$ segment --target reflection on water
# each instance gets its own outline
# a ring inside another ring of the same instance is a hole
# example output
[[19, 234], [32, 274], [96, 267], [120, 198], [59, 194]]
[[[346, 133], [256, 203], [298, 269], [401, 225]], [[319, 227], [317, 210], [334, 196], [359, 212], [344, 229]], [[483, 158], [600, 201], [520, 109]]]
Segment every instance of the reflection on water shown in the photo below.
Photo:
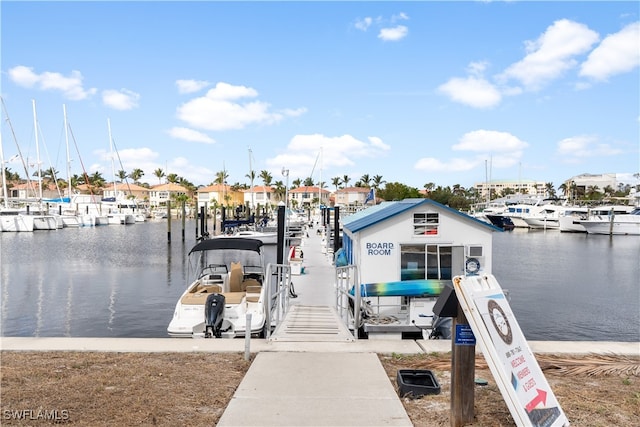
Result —
[[[173, 222], [171, 244], [167, 244], [167, 227], [165, 222], [152, 221], [143, 224], [78, 228], [28, 233], [0, 233], [1, 257], [1, 331], [3, 336], [147, 337], [166, 337], [166, 327], [172, 317], [175, 304], [188, 280], [187, 254], [195, 242], [195, 222], [186, 221], [185, 242], [181, 241], [181, 222]], [[501, 285], [509, 291], [513, 311], [527, 339], [534, 340], [595, 340], [640, 341], [640, 239], [636, 236], [601, 236], [561, 233], [557, 231], [517, 231], [494, 234], [493, 271]], [[275, 247], [269, 255], [275, 262]]]

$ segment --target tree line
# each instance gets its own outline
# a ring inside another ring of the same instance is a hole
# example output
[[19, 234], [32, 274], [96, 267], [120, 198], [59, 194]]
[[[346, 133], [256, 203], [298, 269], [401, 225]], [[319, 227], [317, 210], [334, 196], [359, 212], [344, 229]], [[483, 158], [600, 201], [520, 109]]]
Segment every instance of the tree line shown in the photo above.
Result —
[[[401, 200], [408, 198], [428, 198], [458, 210], [469, 210], [472, 205], [485, 201], [474, 187], [465, 188], [459, 184], [451, 186], [440, 186], [430, 182], [424, 184], [422, 190], [399, 182], [386, 182], [381, 175], [363, 174], [352, 186], [375, 189], [377, 199], [388, 201]], [[558, 188], [564, 197], [574, 202], [585, 201], [598, 201], [605, 199], [628, 196], [632, 186], [619, 183], [617, 190], [608, 185], [602, 189], [597, 186], [578, 186], [574, 181], [569, 184], [563, 183]], [[281, 180], [275, 180], [272, 174], [265, 169], [258, 174], [254, 170], [244, 176], [249, 179], [249, 184], [237, 182], [230, 185], [232, 190], [248, 190], [258, 180], [266, 187], [272, 187], [277, 200], [284, 200], [287, 185]], [[92, 174], [74, 175], [69, 178], [72, 189], [85, 184], [93, 189], [102, 189], [108, 183], [99, 171]], [[191, 194], [187, 199], [194, 196], [199, 187], [182, 177], [174, 173], [167, 174], [162, 168], [157, 168], [153, 173], [161, 185], [164, 177], [165, 182], [181, 185]], [[129, 173], [120, 169], [115, 175], [121, 184], [131, 179], [135, 185], [151, 189], [149, 184], [140, 180], [146, 175], [142, 169], [136, 168]], [[67, 188], [68, 183], [54, 167], [39, 172], [43, 181], [56, 182], [60, 188]], [[307, 186], [312, 187], [326, 188], [326, 182], [315, 182], [310, 176], [304, 179], [298, 178], [291, 181], [290, 189]], [[349, 175], [331, 177], [331, 183], [337, 191], [348, 187], [352, 180]], [[229, 175], [226, 170], [216, 172], [214, 180], [207, 185], [228, 185]], [[516, 189], [506, 188], [499, 192], [491, 189], [490, 200], [513, 194], [517, 194]], [[5, 175], [9, 187], [15, 182], [21, 181], [20, 175], [5, 167]], [[552, 182], [546, 182], [545, 187], [546, 197], [557, 198], [556, 190]], [[634, 174], [635, 178], [640, 178], [640, 174]], [[39, 174], [35, 171], [34, 176]]]

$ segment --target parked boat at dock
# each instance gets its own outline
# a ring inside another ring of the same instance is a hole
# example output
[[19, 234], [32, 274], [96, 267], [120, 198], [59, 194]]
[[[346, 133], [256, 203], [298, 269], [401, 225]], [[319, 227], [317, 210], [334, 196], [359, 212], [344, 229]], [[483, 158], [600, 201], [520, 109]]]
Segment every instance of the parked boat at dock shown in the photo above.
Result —
[[592, 215], [586, 220], [580, 221], [580, 224], [584, 226], [588, 234], [621, 235], [640, 235], [640, 208], [635, 208], [630, 213], [620, 214], [611, 213], [607, 215]]
[[[265, 260], [262, 248], [263, 244], [261, 240], [235, 237], [217, 237], [201, 241], [194, 246], [189, 253], [189, 265], [197, 273], [177, 302], [172, 319], [167, 329], [170, 337], [195, 337], [199, 336], [231, 338], [248, 334], [264, 335], [266, 320], [265, 281]], [[251, 315], [247, 325], [247, 314]]]

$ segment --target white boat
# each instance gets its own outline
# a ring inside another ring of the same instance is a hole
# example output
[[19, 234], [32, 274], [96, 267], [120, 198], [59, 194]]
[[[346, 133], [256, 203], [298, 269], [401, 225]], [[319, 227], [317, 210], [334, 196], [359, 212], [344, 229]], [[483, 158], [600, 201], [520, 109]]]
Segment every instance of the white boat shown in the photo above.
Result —
[[634, 208], [630, 213], [618, 214], [613, 213], [606, 215], [592, 215], [586, 220], [580, 222], [589, 234], [622, 235], [640, 235], [640, 208]]
[[[167, 328], [170, 337], [221, 337], [232, 338], [248, 334], [264, 336], [266, 323], [265, 286], [265, 267], [263, 244], [260, 240], [234, 237], [217, 237], [201, 241], [193, 247], [189, 253], [189, 269], [197, 273], [176, 304], [173, 317]], [[247, 324], [247, 314], [251, 314], [249, 324]]]
[[549, 204], [551, 205], [545, 205], [542, 210], [527, 215], [523, 215], [522, 218], [531, 229], [560, 229], [560, 219], [569, 208], [562, 206]]
[[58, 230], [58, 221], [54, 215], [40, 214], [32, 214], [33, 218], [34, 230]]
[[[549, 205], [553, 205], [554, 201], [550, 199], [529, 198], [525, 199], [520, 198], [520, 199], [505, 202], [506, 207], [502, 213], [495, 214], [491, 215], [494, 219], [499, 216], [504, 216], [509, 218], [513, 224], [514, 227], [523, 228], [529, 228], [529, 224], [524, 219], [525, 216], [531, 216], [541, 212]], [[490, 221], [496, 225], [493, 219]]]
[[4, 232], [34, 232], [34, 217], [30, 215], [24, 215], [18, 209], [4, 208], [0, 210], [0, 229]]
[[80, 216], [80, 222], [82, 226], [96, 226], [109, 225], [109, 220], [107, 215], [103, 215], [98, 213], [87, 213]]
[[559, 231], [564, 232], [586, 232], [586, 230], [580, 222], [582, 220], [587, 220], [589, 210], [585, 207], [570, 207], [565, 210], [560, 216], [558, 221], [559, 223]]
[[106, 214], [109, 225], [121, 225], [136, 224], [136, 217], [132, 214], [128, 214], [116, 212]]
[[65, 214], [63, 213], [60, 217], [62, 221], [63, 227], [64, 228], [75, 228], [80, 226], [81, 224], [81, 219], [78, 215], [72, 214]]
[[236, 237], [256, 239], [262, 241], [266, 245], [272, 245], [277, 244], [277, 232], [264, 232], [252, 230], [240, 230], [231, 236]]

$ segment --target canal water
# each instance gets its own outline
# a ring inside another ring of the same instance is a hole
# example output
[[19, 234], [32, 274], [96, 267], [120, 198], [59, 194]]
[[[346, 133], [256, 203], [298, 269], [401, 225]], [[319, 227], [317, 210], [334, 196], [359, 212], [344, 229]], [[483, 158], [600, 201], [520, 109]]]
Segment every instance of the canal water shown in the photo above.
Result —
[[[0, 331], [2, 336], [49, 337], [167, 337], [166, 328], [173, 314], [174, 307], [188, 280], [188, 252], [195, 243], [195, 221], [186, 221], [183, 242], [181, 223], [173, 221], [170, 245], [167, 224], [162, 220], [123, 226], [88, 227], [28, 233], [0, 233], [1, 264]], [[493, 271], [501, 286], [509, 292], [511, 307], [527, 339], [534, 340], [587, 341], [640, 341], [640, 238], [636, 236], [603, 236], [563, 233], [553, 230], [517, 230], [494, 234]]]

